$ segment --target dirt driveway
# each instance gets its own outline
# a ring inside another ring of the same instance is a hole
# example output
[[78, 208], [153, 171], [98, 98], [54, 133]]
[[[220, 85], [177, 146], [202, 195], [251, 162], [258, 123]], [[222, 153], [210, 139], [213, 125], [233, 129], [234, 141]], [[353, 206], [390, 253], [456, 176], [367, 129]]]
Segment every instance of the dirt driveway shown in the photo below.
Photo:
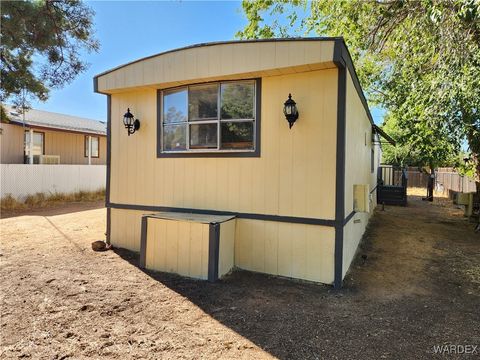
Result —
[[82, 359], [106, 358], [111, 359], [201, 359], [210, 358], [243, 359], [276, 358], [285, 359], [329, 359], [430, 358], [435, 344], [480, 345], [480, 236], [472, 232], [472, 226], [461, 215], [461, 211], [444, 202], [424, 203], [412, 197], [407, 208], [392, 207], [376, 212], [361, 249], [341, 291], [334, 291], [331, 287], [304, 283], [244, 272], [236, 272], [227, 280], [214, 284], [183, 279], [175, 276], [142, 272], [137, 267], [137, 255], [124, 251], [95, 253], [90, 250], [90, 242], [104, 238], [105, 210], [101, 209], [51, 216], [21, 216], [1, 220], [0, 293], [1, 315], [1, 358]]

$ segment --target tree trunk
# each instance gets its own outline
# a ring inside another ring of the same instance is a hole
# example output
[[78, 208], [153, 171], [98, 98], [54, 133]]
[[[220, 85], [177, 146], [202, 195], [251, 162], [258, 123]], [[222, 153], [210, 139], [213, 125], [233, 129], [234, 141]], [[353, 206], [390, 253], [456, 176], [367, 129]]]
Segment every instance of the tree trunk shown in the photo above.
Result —
[[[477, 135], [480, 131], [479, 127], [472, 124], [467, 134], [467, 140], [469, 147], [471, 151], [471, 159], [474, 163], [475, 171], [476, 193], [476, 198], [480, 200], [480, 137]], [[480, 231], [480, 209], [479, 214], [476, 227], [475, 226], [475, 231]]]

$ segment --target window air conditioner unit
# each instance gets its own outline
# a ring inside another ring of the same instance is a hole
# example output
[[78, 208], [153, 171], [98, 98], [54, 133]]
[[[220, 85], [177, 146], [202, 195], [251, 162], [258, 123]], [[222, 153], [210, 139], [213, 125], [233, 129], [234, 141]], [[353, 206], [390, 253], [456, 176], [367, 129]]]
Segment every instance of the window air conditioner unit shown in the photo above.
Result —
[[60, 164], [60, 156], [58, 155], [39, 155], [39, 164]]

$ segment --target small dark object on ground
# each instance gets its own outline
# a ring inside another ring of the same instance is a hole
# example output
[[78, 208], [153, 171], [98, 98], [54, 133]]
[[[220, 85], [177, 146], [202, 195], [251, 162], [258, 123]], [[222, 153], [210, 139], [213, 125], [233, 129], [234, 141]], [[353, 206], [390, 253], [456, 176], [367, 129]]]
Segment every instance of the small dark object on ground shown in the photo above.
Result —
[[112, 248], [111, 245], [107, 245], [104, 241], [96, 241], [92, 243], [92, 250], [95, 251], [106, 251], [111, 249]]

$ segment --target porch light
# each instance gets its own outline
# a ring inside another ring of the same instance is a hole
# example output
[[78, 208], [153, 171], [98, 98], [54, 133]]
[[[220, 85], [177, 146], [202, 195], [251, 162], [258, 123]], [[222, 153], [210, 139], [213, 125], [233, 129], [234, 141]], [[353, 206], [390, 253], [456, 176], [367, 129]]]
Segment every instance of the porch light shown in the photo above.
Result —
[[290, 129], [298, 118], [299, 114], [298, 110], [296, 106], [296, 103], [292, 98], [291, 94], [289, 94], [288, 98], [285, 102], [283, 111], [287, 121], [288, 121]]
[[127, 108], [127, 112], [124, 115], [123, 121], [124, 125], [127, 130], [129, 136], [134, 133], [134, 132], [140, 128], [140, 121], [137, 119], [135, 119], [133, 114], [131, 113], [129, 108]]

